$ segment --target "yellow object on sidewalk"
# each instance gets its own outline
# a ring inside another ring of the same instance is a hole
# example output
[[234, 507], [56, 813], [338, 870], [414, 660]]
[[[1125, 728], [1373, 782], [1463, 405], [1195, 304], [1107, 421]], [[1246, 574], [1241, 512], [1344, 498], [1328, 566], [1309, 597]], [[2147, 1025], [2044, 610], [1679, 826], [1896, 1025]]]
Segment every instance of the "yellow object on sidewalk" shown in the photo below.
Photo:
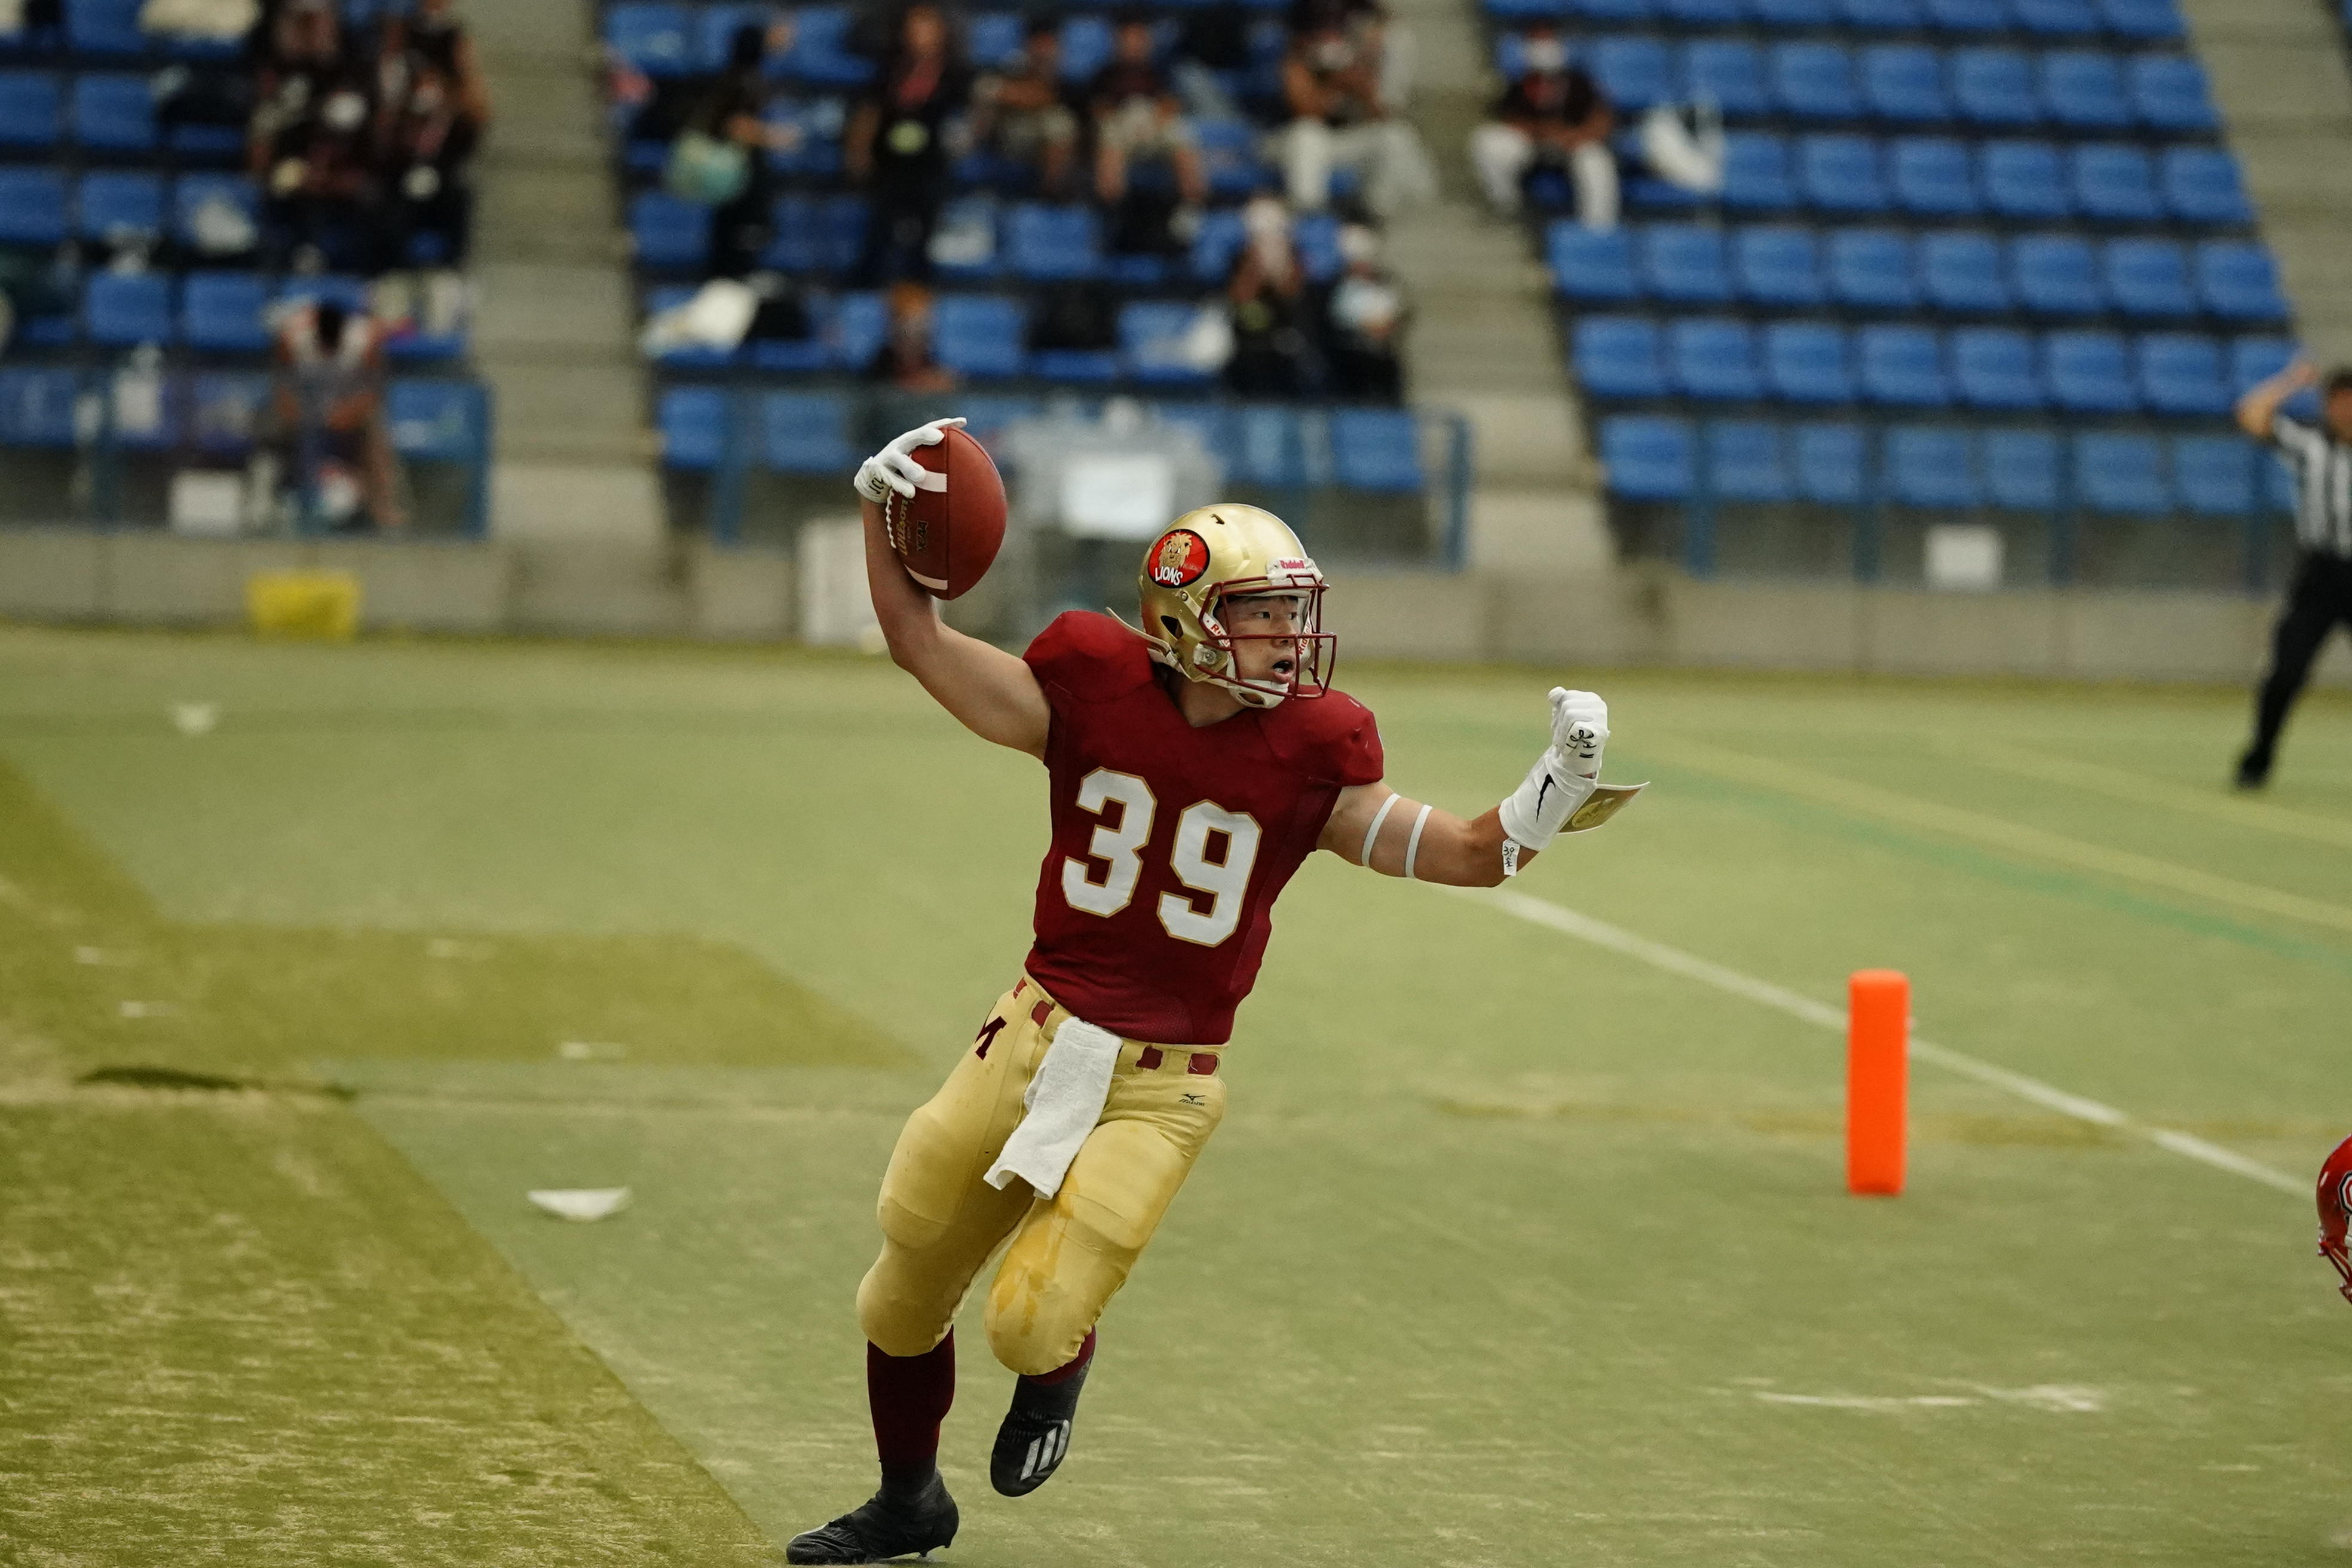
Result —
[[249, 618], [257, 634], [347, 641], [356, 633], [361, 605], [361, 585], [354, 573], [337, 571], [279, 570], [254, 573], [247, 580], [246, 596]]

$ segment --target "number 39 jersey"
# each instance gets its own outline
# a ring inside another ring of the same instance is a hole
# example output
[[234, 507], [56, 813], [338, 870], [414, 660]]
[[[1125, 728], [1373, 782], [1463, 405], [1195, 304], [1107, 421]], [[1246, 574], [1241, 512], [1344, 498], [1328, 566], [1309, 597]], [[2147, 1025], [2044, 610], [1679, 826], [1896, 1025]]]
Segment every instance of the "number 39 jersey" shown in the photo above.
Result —
[[1084, 1020], [1128, 1037], [1170, 1044], [1222, 1044], [1230, 1038], [1234, 1011], [1254, 983], [1270, 931], [1272, 902], [1317, 843], [1342, 787], [1379, 781], [1384, 769], [1372, 714], [1344, 694], [1243, 711], [1202, 729], [1190, 726], [1163, 684], [1143, 638], [1108, 616], [1068, 612], [1051, 624], [1024, 653], [1053, 710], [1046, 752], [1053, 837], [1039, 878], [1029, 973]]

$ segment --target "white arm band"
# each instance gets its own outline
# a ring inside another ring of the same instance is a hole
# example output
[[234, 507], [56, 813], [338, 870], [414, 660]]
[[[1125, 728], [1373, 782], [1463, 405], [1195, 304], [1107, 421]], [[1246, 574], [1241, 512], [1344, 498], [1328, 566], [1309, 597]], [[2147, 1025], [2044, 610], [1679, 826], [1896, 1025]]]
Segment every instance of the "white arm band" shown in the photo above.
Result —
[[1366, 868], [1371, 868], [1371, 858], [1380, 833], [1387, 816], [1402, 796], [1393, 792], [1380, 808], [1365, 834], [1360, 856], [1360, 864]]
[[1577, 775], [1555, 750], [1549, 749], [1538, 758], [1518, 788], [1498, 805], [1498, 817], [1507, 839], [1528, 851], [1539, 851], [1547, 847], [1572, 814], [1593, 794], [1598, 779]]
[[1433, 808], [1430, 805], [1423, 804], [1410, 835], [1405, 858], [1403, 875], [1406, 879], [1414, 879], [1418, 847], [1425, 826]]

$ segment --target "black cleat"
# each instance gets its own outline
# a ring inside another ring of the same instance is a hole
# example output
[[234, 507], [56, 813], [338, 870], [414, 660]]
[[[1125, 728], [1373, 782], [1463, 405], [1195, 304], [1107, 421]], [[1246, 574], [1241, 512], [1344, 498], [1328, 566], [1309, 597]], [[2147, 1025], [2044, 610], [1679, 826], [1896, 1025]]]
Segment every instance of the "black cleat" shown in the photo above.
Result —
[[950, 1545], [960, 1524], [959, 1511], [941, 1478], [935, 1475], [929, 1486], [911, 1501], [896, 1501], [879, 1493], [854, 1511], [792, 1539], [786, 1547], [786, 1563], [796, 1564], [858, 1564], [879, 1563]]
[[1068, 1452], [1076, 1409], [1092, 1359], [1059, 1384], [1041, 1384], [1026, 1377], [1017, 1380], [1013, 1401], [995, 1440], [991, 1459], [991, 1483], [1001, 1495], [1018, 1498], [1036, 1489], [1051, 1478]]
[[2259, 790], [2266, 784], [2273, 759], [2268, 754], [2249, 749], [2240, 759], [2236, 768], [2234, 784], [2241, 791]]

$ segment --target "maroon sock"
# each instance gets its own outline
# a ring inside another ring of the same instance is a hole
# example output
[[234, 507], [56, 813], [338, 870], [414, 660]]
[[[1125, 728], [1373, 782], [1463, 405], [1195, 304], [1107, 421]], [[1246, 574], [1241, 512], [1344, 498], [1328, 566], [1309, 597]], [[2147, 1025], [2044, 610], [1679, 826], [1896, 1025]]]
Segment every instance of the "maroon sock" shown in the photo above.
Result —
[[1084, 1372], [1090, 1363], [1096, 1349], [1097, 1338], [1095, 1331], [1090, 1329], [1076, 1355], [1071, 1361], [1061, 1367], [1044, 1374], [1024, 1375], [1021, 1381], [1043, 1386], [1049, 1386], [1062, 1383]]
[[886, 1493], [913, 1492], [926, 1487], [935, 1471], [941, 1422], [951, 1405], [955, 1383], [953, 1331], [929, 1352], [912, 1357], [893, 1357], [869, 1343], [866, 1361], [869, 1403]]

